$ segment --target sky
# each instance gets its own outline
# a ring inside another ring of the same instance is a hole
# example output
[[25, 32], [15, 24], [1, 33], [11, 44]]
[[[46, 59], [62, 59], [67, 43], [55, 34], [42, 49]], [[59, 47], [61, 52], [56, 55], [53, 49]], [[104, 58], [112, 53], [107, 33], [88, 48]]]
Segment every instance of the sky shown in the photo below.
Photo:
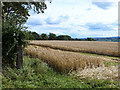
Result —
[[26, 24], [25, 24], [28, 28], [29, 31], [34, 31], [40, 34], [44, 33], [48, 34], [50, 33], [54, 33], [57, 35], [69, 35], [73, 38], [77, 38], [96, 37], [111, 37], [118, 36], [118, 1], [116, 0], [52, 0], [52, 3], [46, 2], [47, 6], [47, 8], [44, 13], [37, 14], [32, 11], [30, 11], [30, 16]]

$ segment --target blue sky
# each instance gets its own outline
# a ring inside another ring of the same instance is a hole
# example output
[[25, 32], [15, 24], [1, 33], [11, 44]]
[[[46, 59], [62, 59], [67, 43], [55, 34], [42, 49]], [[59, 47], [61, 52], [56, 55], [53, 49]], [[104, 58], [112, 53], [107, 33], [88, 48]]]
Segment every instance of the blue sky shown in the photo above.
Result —
[[109, 37], [118, 36], [118, 1], [116, 0], [52, 0], [52, 3], [46, 2], [47, 6], [47, 9], [44, 14], [40, 13], [41, 14], [37, 14], [32, 11], [30, 12], [31, 14], [26, 24], [26, 25], [30, 31], [34, 31], [40, 34], [43, 33], [49, 34], [50, 32], [59, 35], [69, 35], [73, 38], [77, 38], [96, 37]]

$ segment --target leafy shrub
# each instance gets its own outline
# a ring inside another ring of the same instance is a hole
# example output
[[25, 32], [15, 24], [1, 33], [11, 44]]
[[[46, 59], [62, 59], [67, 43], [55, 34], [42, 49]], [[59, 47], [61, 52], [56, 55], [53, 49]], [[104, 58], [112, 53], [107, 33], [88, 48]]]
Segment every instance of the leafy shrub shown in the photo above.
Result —
[[21, 31], [23, 27], [17, 27], [17, 25], [15, 23], [11, 22], [6, 22], [5, 24], [4, 22], [2, 29], [3, 29], [2, 36], [2, 47], [3, 61], [3, 66], [7, 65], [11, 65], [9, 66], [14, 67], [15, 65], [15, 61], [17, 54], [17, 46], [21, 46], [26, 44], [26, 41], [24, 41], [25, 37], [25, 35], [23, 31]]

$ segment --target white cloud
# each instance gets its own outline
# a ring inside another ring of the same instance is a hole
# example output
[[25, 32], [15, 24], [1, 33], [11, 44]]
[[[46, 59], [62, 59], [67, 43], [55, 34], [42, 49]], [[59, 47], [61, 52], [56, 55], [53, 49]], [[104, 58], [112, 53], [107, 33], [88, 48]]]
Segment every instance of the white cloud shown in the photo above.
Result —
[[94, 2], [119, 2], [120, 0], [91, 0]]
[[[107, 8], [104, 9], [104, 5], [100, 6], [100, 5], [98, 6], [92, 3], [96, 1], [94, 0], [76, 0], [78, 1], [72, 0], [53, 0], [52, 3], [48, 3], [47, 1], [47, 5], [48, 9], [44, 11], [46, 12], [43, 14], [34, 14], [32, 13], [30, 18], [29, 19], [27, 24], [25, 25], [28, 25], [32, 28], [28, 30], [34, 31], [35, 30], [39, 33], [47, 33], [52, 32], [58, 34], [67, 34], [72, 36], [73, 37], [83, 37], [94, 36], [92, 37], [99, 36], [117, 36], [117, 25], [114, 25], [117, 23], [118, 17], [118, 4], [117, 2], [113, 2], [113, 4], [111, 5], [106, 6], [106, 3], [105, 6], [110, 8], [105, 9]], [[95, 24], [102, 23], [107, 27], [111, 28], [112, 29], [111, 31], [105, 30], [106, 31], [100, 30], [102, 31], [92, 30], [94, 31], [90, 30], [89, 29], [86, 25], [88, 23], [93, 23]], [[103, 9], [100, 8], [102, 8], [103, 6]]]

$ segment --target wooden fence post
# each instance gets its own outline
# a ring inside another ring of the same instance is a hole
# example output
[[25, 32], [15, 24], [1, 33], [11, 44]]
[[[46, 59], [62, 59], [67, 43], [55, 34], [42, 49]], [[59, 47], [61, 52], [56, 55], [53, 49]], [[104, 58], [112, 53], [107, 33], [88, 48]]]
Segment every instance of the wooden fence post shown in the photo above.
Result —
[[16, 65], [17, 69], [23, 68], [23, 50], [22, 46], [18, 46], [17, 49], [18, 53], [17, 54], [17, 58]]

